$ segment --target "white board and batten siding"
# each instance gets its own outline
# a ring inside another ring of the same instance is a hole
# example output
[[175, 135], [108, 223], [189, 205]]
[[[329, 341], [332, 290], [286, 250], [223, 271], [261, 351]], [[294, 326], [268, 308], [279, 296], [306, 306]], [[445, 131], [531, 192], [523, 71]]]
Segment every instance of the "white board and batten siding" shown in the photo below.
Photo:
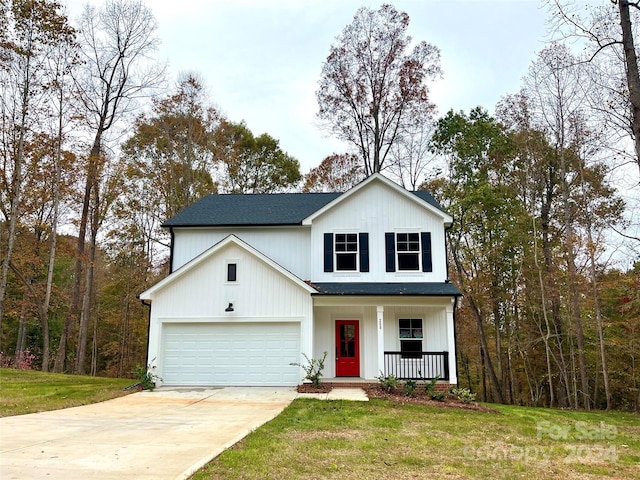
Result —
[[310, 227], [241, 227], [232, 229], [226, 228], [175, 228], [174, 233], [173, 270], [176, 270], [231, 234], [236, 236], [300, 278], [305, 279], [310, 279]]
[[[441, 217], [414, 201], [380, 183], [371, 183], [313, 220], [311, 236], [311, 279], [318, 282], [352, 281], [357, 282], [444, 282], [447, 277], [446, 266], [444, 221]], [[433, 272], [385, 272], [385, 232], [431, 232]], [[324, 233], [368, 233], [370, 271], [364, 273], [324, 272], [323, 257], [323, 237]]]
[[[301, 380], [299, 368], [290, 366], [291, 362], [301, 362], [301, 350], [305, 344], [311, 344], [311, 325], [312, 301], [310, 293], [284, 273], [235, 243], [230, 243], [204, 259], [195, 266], [189, 268], [175, 281], [167, 283], [152, 294], [152, 302], [149, 359], [155, 367], [154, 372], [168, 385], [296, 385]], [[227, 263], [237, 263], [237, 282], [227, 282]], [[233, 312], [224, 312], [229, 303], [233, 303]]]

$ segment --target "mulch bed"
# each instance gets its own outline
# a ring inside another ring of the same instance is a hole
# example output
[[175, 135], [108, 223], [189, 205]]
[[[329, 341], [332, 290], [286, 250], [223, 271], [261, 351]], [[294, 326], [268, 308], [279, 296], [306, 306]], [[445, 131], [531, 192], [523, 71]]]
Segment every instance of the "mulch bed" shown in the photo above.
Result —
[[[491, 413], [500, 413], [496, 410], [474, 402], [470, 403], [464, 403], [454, 397], [450, 396], [441, 401], [433, 400], [424, 392], [424, 389], [419, 389], [414, 396], [409, 396], [405, 394], [400, 390], [395, 392], [388, 392], [382, 389], [379, 385], [371, 384], [363, 384], [362, 387], [366, 392], [369, 398], [382, 399], [405, 405], [410, 404], [424, 405], [439, 408], [453, 408], [467, 410], [479, 411]], [[297, 391], [301, 393], [327, 393], [331, 391], [333, 387], [329, 385], [321, 383], [318, 388], [314, 388], [311, 384], [305, 384], [297, 386]]]
[[320, 384], [318, 388], [314, 388], [311, 383], [307, 383], [300, 385], [298, 385], [297, 390], [300, 393], [328, 393], [332, 390], [332, 386], [327, 384]]

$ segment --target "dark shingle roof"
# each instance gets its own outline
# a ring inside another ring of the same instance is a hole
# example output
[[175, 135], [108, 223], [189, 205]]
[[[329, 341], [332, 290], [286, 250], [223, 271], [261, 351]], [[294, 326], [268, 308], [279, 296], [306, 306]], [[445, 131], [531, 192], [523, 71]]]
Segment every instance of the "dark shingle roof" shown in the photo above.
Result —
[[164, 227], [187, 226], [229, 226], [252, 225], [296, 225], [301, 224], [302, 220], [338, 197], [341, 193], [285, 193], [283, 194], [215, 194], [209, 195], [188, 207], [178, 214], [164, 223]]
[[433, 206], [439, 210], [443, 212], [445, 212], [445, 211], [442, 206], [438, 203], [431, 193], [427, 191], [414, 191], [410, 193], [412, 193], [428, 203]]
[[403, 283], [386, 283], [344, 282], [342, 283], [315, 283], [311, 284], [319, 293], [313, 295], [337, 295], [382, 296], [386, 295], [393, 296], [462, 296], [461, 292], [456, 286], [449, 282], [435, 283], [425, 282]]
[[[215, 194], [209, 195], [188, 207], [164, 223], [163, 227], [230, 226], [285, 225], [300, 225], [304, 219], [323, 207], [342, 194], [340, 193], [283, 193], [281, 194]], [[438, 209], [444, 211], [428, 191], [411, 192]]]

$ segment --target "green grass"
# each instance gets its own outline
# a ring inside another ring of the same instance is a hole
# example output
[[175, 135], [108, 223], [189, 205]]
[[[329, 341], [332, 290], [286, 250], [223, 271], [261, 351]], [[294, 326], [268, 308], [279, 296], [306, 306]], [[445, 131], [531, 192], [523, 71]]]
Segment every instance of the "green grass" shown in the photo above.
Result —
[[19, 370], [0, 368], [0, 416], [11, 416], [53, 410], [94, 403], [129, 394], [123, 388], [133, 384], [137, 380], [127, 379], [117, 379], [74, 375], [56, 374], [25, 370]]
[[545, 479], [608, 478], [631, 479], [640, 477], [640, 417], [634, 414], [619, 412], [581, 412], [493, 405], [497, 413], [403, 405], [384, 400], [372, 400], [367, 403], [300, 399], [293, 402], [280, 416], [252, 433], [237, 445], [223, 453], [192, 478], [197, 480], [210, 479], [340, 479], [346, 478], [391, 480], [409, 478]]

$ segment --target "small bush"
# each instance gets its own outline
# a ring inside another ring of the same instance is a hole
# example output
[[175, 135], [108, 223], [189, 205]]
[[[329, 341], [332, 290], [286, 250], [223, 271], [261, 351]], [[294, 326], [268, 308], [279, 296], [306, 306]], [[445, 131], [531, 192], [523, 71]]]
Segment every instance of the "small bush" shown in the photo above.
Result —
[[379, 382], [382, 389], [387, 392], [391, 393], [396, 392], [399, 386], [399, 383], [396, 377], [392, 375], [386, 376], [381, 372], [377, 378]]
[[444, 400], [447, 396], [447, 392], [439, 391], [434, 391], [430, 393], [429, 394], [429, 395], [432, 400], [439, 401], [444, 401]]
[[404, 385], [404, 394], [407, 396], [411, 397], [415, 397], [416, 396], [417, 388], [417, 382], [414, 380], [407, 380]]
[[435, 392], [435, 388], [438, 380], [440, 379], [440, 375], [436, 375], [436, 377], [427, 382], [425, 379], [425, 383], [426, 382], [424, 387], [425, 389], [425, 393], [427, 393], [431, 398]]
[[35, 368], [34, 362], [36, 357], [28, 348], [23, 351], [18, 351], [15, 356], [7, 355], [0, 351], [0, 367], [5, 368], [14, 368], [20, 370], [30, 370]]
[[470, 403], [474, 402], [476, 398], [476, 394], [471, 392], [468, 388], [451, 388], [451, 395], [452, 395], [459, 400], [464, 403]]
[[303, 353], [303, 355], [307, 362], [306, 364], [295, 363], [291, 363], [290, 365], [297, 366], [301, 367], [305, 372], [305, 376], [302, 380], [310, 380], [314, 388], [318, 388], [320, 384], [325, 361], [327, 356], [326, 350], [323, 354], [322, 359], [310, 359], [307, 355]]
[[158, 376], [151, 372], [151, 365], [148, 365], [146, 369], [138, 364], [133, 373], [139, 382], [139, 386], [144, 390], [152, 391], [155, 389], [157, 380], [163, 380]]

